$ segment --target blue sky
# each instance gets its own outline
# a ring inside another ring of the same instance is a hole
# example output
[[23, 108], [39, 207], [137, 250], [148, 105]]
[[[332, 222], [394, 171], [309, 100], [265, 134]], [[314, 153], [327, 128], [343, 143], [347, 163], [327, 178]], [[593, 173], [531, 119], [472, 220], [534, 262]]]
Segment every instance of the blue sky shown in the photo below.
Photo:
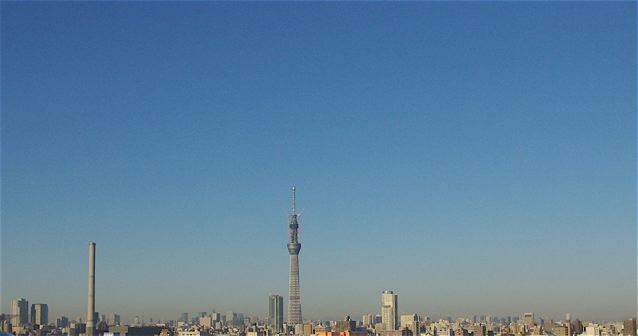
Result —
[[268, 294], [287, 292], [286, 224], [290, 184], [297, 184], [302, 215], [301, 286], [304, 317], [318, 319], [379, 312], [380, 291], [391, 288], [399, 293], [399, 311], [441, 316], [465, 314], [515, 315], [527, 311], [560, 319], [566, 311], [583, 319], [620, 319], [636, 315], [636, 3], [550, 3], [546, 2], [434, 3], [85, 3], [2, 2], [2, 311], [15, 296], [49, 304], [52, 317], [65, 313], [74, 318], [85, 315], [88, 241], [97, 241], [97, 310], [106, 314], [116, 311], [126, 317], [177, 318], [181, 311], [232, 310], [266, 316]]

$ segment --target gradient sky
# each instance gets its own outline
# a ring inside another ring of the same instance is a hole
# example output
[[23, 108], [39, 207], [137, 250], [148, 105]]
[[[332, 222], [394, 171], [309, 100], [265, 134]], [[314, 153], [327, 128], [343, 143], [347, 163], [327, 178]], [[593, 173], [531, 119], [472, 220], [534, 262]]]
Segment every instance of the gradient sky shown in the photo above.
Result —
[[88, 241], [97, 242], [97, 311], [122, 313], [127, 322], [133, 315], [174, 319], [182, 312], [231, 310], [266, 316], [269, 293], [287, 294], [288, 257], [285, 245], [290, 184], [298, 184], [298, 206], [303, 209], [300, 262], [303, 315], [315, 319], [379, 312], [380, 293], [387, 288], [399, 292], [399, 311], [441, 316], [465, 314], [515, 315], [525, 311], [561, 319], [565, 311], [582, 319], [620, 319], [636, 315], [636, 2], [548, 3], [202, 3], [76, 3], [2, 2], [2, 311], [7, 313], [12, 297], [49, 304], [52, 319], [63, 313], [74, 318], [85, 315]]

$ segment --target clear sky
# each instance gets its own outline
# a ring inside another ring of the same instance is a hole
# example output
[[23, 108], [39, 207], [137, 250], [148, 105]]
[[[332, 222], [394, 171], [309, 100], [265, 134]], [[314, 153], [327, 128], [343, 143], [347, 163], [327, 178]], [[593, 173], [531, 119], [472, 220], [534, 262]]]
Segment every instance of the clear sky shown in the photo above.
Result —
[[2, 2], [2, 310], [6, 312], [13, 297], [48, 303], [52, 315], [85, 316], [88, 242], [97, 242], [97, 311], [122, 313], [126, 322], [134, 315], [177, 319], [179, 312], [230, 310], [266, 316], [269, 293], [287, 294], [288, 261], [286, 231], [291, 183], [298, 185], [298, 206], [303, 209], [300, 262], [303, 317], [317, 319], [379, 312], [380, 292], [388, 288], [399, 293], [399, 311], [441, 316], [464, 314], [514, 315], [527, 311], [560, 319], [566, 311], [582, 319], [620, 319], [636, 315], [636, 2], [576, 2], [404, 3], [163, 3], [141, 2], [76, 3]]

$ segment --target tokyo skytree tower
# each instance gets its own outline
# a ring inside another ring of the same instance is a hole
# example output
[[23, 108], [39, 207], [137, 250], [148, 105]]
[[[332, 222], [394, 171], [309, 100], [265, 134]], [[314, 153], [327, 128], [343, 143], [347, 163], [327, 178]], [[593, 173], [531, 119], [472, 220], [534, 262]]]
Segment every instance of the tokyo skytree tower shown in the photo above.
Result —
[[288, 324], [293, 326], [302, 323], [302, 318], [300, 297], [299, 274], [299, 266], [298, 255], [301, 248], [301, 245], [298, 240], [298, 231], [299, 225], [298, 220], [298, 216], [296, 212], [296, 188], [293, 184], [292, 189], [292, 211], [289, 217], [288, 242], [287, 247], [289, 252], [290, 260], [289, 287], [288, 312], [288, 316], [287, 320]]

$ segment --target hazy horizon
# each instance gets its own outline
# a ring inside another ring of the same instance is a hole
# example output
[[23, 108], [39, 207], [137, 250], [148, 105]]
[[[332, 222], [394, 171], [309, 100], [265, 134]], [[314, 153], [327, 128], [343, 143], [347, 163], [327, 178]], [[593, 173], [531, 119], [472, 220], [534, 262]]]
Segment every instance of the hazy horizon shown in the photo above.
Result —
[[181, 312], [234, 311], [265, 317], [269, 293], [288, 297], [287, 215], [290, 208], [290, 185], [296, 184], [301, 219], [300, 286], [304, 319], [338, 318], [379, 312], [381, 291], [388, 289], [399, 293], [399, 312], [444, 316], [481, 314], [510, 317], [524, 312], [561, 319], [568, 312], [583, 320], [616, 320], [636, 316], [636, 3], [567, 2], [397, 3], [296, 3], [2, 2], [2, 223], [1, 312], [8, 312], [13, 298], [49, 304], [50, 318], [86, 316], [88, 241], [97, 242], [96, 310], [102, 314], [117, 312], [128, 322], [134, 315], [175, 320]]

